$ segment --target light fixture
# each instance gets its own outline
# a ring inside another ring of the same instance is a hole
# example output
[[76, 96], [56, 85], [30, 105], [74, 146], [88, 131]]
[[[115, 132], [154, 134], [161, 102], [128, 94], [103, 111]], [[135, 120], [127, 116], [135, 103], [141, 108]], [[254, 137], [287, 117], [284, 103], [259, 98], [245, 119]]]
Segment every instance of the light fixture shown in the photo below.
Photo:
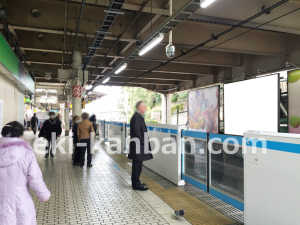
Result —
[[107, 83], [110, 79], [110, 76], [109, 76], [102, 81], [103, 84]]
[[122, 71], [127, 67], [127, 63], [125, 63], [121, 65], [115, 72], [115, 74], [118, 74]]
[[139, 55], [141, 56], [148, 52], [150, 50], [154, 47], [160, 42], [163, 40], [164, 36], [164, 34], [162, 33], [158, 33], [158, 35], [154, 38], [146, 45], [139, 51]]
[[212, 4], [212, 3], [216, 1], [214, 0], [201, 0], [200, 6], [202, 7], [200, 8], [205, 8]]

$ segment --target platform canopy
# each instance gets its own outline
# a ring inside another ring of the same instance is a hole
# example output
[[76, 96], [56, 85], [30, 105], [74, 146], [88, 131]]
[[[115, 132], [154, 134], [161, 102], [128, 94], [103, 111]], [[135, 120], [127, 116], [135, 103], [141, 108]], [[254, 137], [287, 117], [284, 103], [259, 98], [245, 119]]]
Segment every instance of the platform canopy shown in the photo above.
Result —
[[[230, 82], [235, 79], [240, 80], [256, 74], [258, 69], [266, 72], [284, 69], [286, 61], [300, 65], [300, 46], [299, 42], [300, 26], [299, 22], [300, 14], [297, 10], [300, 6], [300, 0], [282, 1], [278, 0], [260, 1], [246, 0], [242, 1], [230, 0], [216, 0], [209, 6], [205, 8], [200, 8], [200, 0], [172, 0], [173, 9], [170, 17], [170, 1], [166, 0], [114, 0], [110, 1], [98, 0], [43, 0], [39, 1], [35, 0], [0, 0], [0, 8], [4, 9], [6, 15], [0, 24], [0, 31], [9, 39], [8, 31], [17, 44], [15, 51], [17, 55], [21, 53], [20, 59], [28, 72], [33, 74], [38, 86], [60, 84], [57, 79], [57, 70], [61, 68], [69, 69], [72, 63], [71, 59], [74, 51], [82, 51], [83, 59], [83, 68], [89, 71], [89, 83], [95, 86], [100, 85], [105, 77], [110, 76], [110, 80], [105, 85], [113, 86], [129, 86], [140, 87], [163, 93], [185, 90], [221, 82]], [[158, 45], [142, 56], [138, 54], [139, 50], [156, 37], [160, 32], [165, 36]], [[173, 32], [173, 44], [176, 48], [175, 57], [172, 61], [166, 55], [166, 47], [169, 43], [169, 31]], [[116, 75], [114, 71], [127, 62], [126, 69]], [[45, 77], [51, 71], [51, 79]], [[14, 46], [14, 41], [10, 40], [11, 45]], [[252, 18], [243, 23], [247, 18]]]

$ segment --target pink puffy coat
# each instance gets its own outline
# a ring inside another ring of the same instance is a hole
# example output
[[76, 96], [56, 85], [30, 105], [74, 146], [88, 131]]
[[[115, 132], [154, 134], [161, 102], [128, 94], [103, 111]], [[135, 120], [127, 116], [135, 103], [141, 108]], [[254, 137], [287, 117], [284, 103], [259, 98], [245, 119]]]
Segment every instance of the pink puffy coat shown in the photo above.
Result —
[[51, 195], [44, 182], [41, 171], [37, 163], [33, 150], [29, 144], [22, 139], [18, 138], [0, 138], [0, 225], [36, 225], [36, 214], [34, 204], [31, 195], [30, 188], [35, 192], [39, 199], [43, 202], [48, 199]]

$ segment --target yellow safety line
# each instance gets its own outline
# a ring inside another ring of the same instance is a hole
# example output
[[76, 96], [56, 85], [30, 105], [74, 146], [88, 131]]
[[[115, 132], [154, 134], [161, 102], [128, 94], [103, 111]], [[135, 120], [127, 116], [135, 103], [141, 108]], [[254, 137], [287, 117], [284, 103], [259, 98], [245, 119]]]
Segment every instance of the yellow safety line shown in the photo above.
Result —
[[[157, 183], [150, 178], [144, 174], [141, 174], [141, 181], [146, 184], [149, 189], [175, 210], [186, 209], [184, 218], [192, 224], [195, 225], [226, 225], [234, 223], [233, 221], [217, 211], [184, 191], [179, 188], [165, 189]], [[108, 154], [106, 151], [105, 153], [109, 156], [115, 161], [124, 169], [130, 173], [131, 173], [131, 166], [128, 164], [132, 161], [124, 155], [114, 154]]]

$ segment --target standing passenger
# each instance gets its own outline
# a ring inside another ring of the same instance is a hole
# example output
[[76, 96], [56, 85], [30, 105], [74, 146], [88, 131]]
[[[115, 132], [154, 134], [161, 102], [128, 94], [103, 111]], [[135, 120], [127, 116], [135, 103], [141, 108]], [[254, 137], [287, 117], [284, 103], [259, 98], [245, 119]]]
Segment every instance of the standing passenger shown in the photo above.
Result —
[[78, 138], [79, 143], [80, 141], [81, 147], [80, 166], [82, 167], [84, 166], [85, 158], [85, 154], [87, 148], [87, 167], [92, 167], [91, 161], [92, 163], [91, 148], [91, 133], [94, 133], [93, 125], [92, 122], [89, 121], [89, 114], [87, 113], [82, 113], [81, 118], [82, 116], [82, 122], [79, 122], [77, 130]]
[[81, 151], [80, 153], [81, 148], [77, 146], [78, 141], [79, 143], [78, 138], [77, 132], [78, 126], [79, 121], [80, 123], [80, 117], [76, 115], [73, 118], [72, 124], [73, 124], [72, 130], [73, 134], [73, 142], [75, 149], [74, 147], [74, 152], [73, 165], [80, 165], [80, 163]]
[[[145, 135], [149, 135], [147, 129], [143, 115], [147, 109], [145, 102], [139, 101], [136, 105], [136, 113], [132, 117], [130, 123], [130, 133], [131, 139], [128, 158], [132, 160], [132, 185], [133, 189], [147, 192], [148, 188], [144, 186], [146, 185], [141, 183], [140, 177], [142, 170], [143, 162], [152, 159], [153, 157], [151, 153], [151, 147], [147, 137], [146, 142], [144, 141]], [[134, 139], [138, 139], [139, 143], [134, 141]], [[139, 144], [139, 146], [136, 145]]]
[[[54, 157], [52, 150], [53, 145], [52, 141], [55, 142], [58, 136], [59, 137], [60, 137], [62, 132], [61, 123], [55, 119], [55, 113], [53, 112], [49, 112], [49, 114], [50, 118], [44, 122], [39, 134], [39, 137], [43, 137], [47, 139], [48, 143], [46, 149], [46, 153], [45, 158], [48, 158], [50, 153], [51, 157]], [[50, 140], [52, 139], [52, 134], [54, 138], [54, 140]], [[51, 148], [50, 146], [51, 144]], [[50, 148], [50, 152], [49, 151]]]
[[98, 125], [96, 121], [98, 121], [96, 119], [96, 115], [93, 114], [89, 119], [89, 121], [93, 123], [93, 127], [95, 134], [96, 135], [97, 135]]
[[3, 137], [0, 140], [0, 225], [36, 225], [36, 213], [34, 203], [31, 196], [30, 187], [35, 193], [41, 202], [47, 202], [51, 195], [44, 182], [41, 171], [38, 164], [33, 150], [29, 144], [22, 139], [24, 131], [23, 126], [18, 122], [14, 121], [9, 123], [4, 126], [1, 133]]
[[34, 113], [31, 119], [31, 127], [33, 131], [33, 132], [35, 135], [38, 127], [38, 119], [36, 115], [36, 113]]

